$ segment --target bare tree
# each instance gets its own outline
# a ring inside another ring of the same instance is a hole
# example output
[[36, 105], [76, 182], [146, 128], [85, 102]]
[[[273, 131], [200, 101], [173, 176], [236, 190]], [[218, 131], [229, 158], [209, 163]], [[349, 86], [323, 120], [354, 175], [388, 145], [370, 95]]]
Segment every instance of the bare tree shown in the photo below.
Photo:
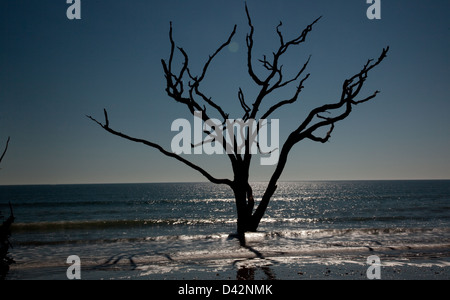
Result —
[[[289, 154], [294, 145], [303, 140], [308, 139], [316, 142], [325, 143], [329, 140], [337, 122], [345, 119], [352, 111], [353, 106], [364, 103], [376, 97], [379, 92], [360, 98], [359, 96], [369, 72], [381, 63], [386, 57], [389, 47], [386, 47], [377, 60], [368, 60], [361, 70], [343, 82], [341, 95], [336, 101], [312, 109], [304, 120], [300, 122], [298, 127], [289, 134], [281, 149], [278, 163], [256, 208], [251, 186], [249, 182], [251, 159], [249, 143], [251, 136], [248, 131], [245, 140], [246, 147], [244, 153], [228, 153], [234, 176], [233, 180], [217, 178], [201, 167], [153, 142], [133, 137], [115, 130], [110, 127], [107, 111], [104, 110], [104, 123], [99, 122], [94, 117], [87, 116], [105, 130], [116, 136], [157, 149], [165, 155], [173, 158], [199, 172], [212, 183], [229, 186], [234, 193], [237, 210], [237, 228], [239, 236], [248, 231], [256, 231], [265, 213], [269, 203], [277, 188], [277, 183], [287, 163]], [[285, 80], [282, 66], [279, 61], [288, 50], [305, 42], [308, 35], [321, 17], [317, 18], [292, 40], [286, 40], [281, 32], [282, 22], [276, 28], [280, 45], [270, 60], [265, 56], [259, 60], [266, 72], [265, 76], [257, 75], [253, 66], [254, 27], [246, 4], [245, 9], [248, 21], [249, 31], [246, 37], [248, 74], [259, 88], [259, 93], [252, 103], [251, 107], [247, 105], [243, 90], [239, 88], [238, 99], [244, 113], [243, 121], [254, 120], [260, 115], [260, 119], [266, 119], [280, 108], [296, 102], [310, 74], [305, 74], [310, 58], [304, 63], [294, 77]], [[185, 105], [192, 115], [201, 115], [204, 123], [210, 119], [208, 107], [222, 118], [224, 128], [229, 115], [213, 99], [203, 93], [201, 87], [211, 63], [223, 49], [230, 44], [236, 32], [236, 25], [227, 39], [207, 60], [198, 76], [193, 75], [189, 66], [189, 57], [182, 47], [176, 47], [173, 37], [173, 28], [170, 22], [169, 38], [171, 45], [169, 60], [162, 60], [162, 65], [166, 81], [166, 92], [169, 97], [179, 103]], [[280, 101], [261, 114], [260, 109], [261, 105], [268, 95], [296, 81], [298, 85], [291, 98]], [[180, 69], [176, 71], [172, 63], [177, 48], [184, 61]], [[322, 128], [328, 129], [327, 133], [321, 137], [317, 132]], [[225, 141], [217, 140], [225, 148], [229, 146]], [[189, 80], [186, 87], [185, 79]]]

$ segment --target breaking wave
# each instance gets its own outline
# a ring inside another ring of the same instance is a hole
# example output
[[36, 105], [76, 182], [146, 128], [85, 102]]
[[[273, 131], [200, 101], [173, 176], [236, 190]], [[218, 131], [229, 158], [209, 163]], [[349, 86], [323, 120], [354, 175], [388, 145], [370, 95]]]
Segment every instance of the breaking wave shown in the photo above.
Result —
[[[394, 239], [398, 242], [402, 239], [410, 241], [415, 237], [422, 241], [427, 240], [434, 243], [450, 243], [450, 228], [345, 228], [343, 229], [316, 229], [294, 230], [267, 231], [253, 232], [246, 233], [246, 240], [253, 242], [265, 242], [277, 240], [289, 240], [303, 243], [338, 240], [341, 241], [354, 241], [365, 240], [369, 241]], [[47, 245], [92, 244], [131, 243], [160, 243], [181, 242], [185, 243], [207, 241], [223, 241], [237, 239], [237, 233], [218, 233], [216, 234], [193, 234], [150, 236], [124, 237], [110, 238], [81, 238], [58, 240], [37, 240], [15, 241], [16, 245], [30, 246]], [[107, 222], [74, 222], [67, 222], [63, 224], [41, 224], [15, 224], [15, 230], [21, 230], [62, 229], [69, 225], [86, 229], [98, 228], [98, 225], [107, 227], [122, 226], [143, 226], [159, 224], [161, 222], [137, 221], [133, 222], [127, 221], [109, 221]], [[185, 219], [183, 222], [193, 222]], [[206, 224], [205, 220], [201, 223]], [[172, 223], [176, 221], [169, 221]]]

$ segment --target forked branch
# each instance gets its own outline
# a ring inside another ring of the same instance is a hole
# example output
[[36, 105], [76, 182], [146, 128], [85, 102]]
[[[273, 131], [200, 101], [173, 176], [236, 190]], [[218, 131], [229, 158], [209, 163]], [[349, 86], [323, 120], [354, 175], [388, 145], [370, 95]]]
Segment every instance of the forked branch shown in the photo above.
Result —
[[[356, 100], [370, 71], [381, 63], [387, 56], [390, 47], [386, 47], [382, 52], [377, 61], [370, 60], [366, 63], [361, 71], [350, 78], [344, 81], [342, 94], [339, 102], [331, 104], [326, 104], [316, 108], [311, 111], [308, 116], [299, 127], [290, 134], [283, 146], [280, 153], [279, 161], [271, 178], [260, 203], [253, 216], [255, 224], [258, 224], [264, 214], [270, 200], [277, 188], [277, 183], [286, 165], [289, 154], [294, 145], [306, 138], [317, 142], [326, 143], [330, 138], [332, 133], [335, 128], [335, 123], [344, 119], [350, 114], [354, 105], [360, 104], [368, 101], [374, 98], [378, 95], [379, 91], [374, 92], [373, 94], [360, 100]], [[324, 137], [319, 137], [314, 134], [316, 130], [326, 126], [330, 126], [330, 128]], [[344, 112], [333, 117], [324, 117], [323, 114], [338, 110], [345, 107]], [[315, 118], [322, 120], [311, 125]]]
[[[216, 56], [226, 47], [231, 43], [232, 39], [236, 33], [237, 26], [235, 25], [231, 33], [226, 41], [220, 45], [214, 53], [210, 55], [205, 63], [199, 76], [194, 76], [189, 66], [189, 57], [182, 47], [176, 47], [173, 37], [173, 30], [172, 23], [170, 23], [170, 28], [169, 35], [171, 46], [170, 55], [168, 61], [162, 60], [161, 61], [166, 80], [166, 91], [168, 96], [177, 102], [185, 104], [194, 117], [196, 112], [201, 112], [202, 120], [206, 122], [211, 119], [207, 112], [207, 104], [219, 113], [224, 123], [228, 118], [229, 114], [224, 111], [221, 106], [214, 102], [214, 100], [203, 93], [200, 89], [200, 85], [205, 77], [210, 65]], [[180, 72], [177, 74], [173, 69], [173, 61], [176, 48], [180, 51], [184, 59], [183, 65]], [[227, 155], [232, 163], [236, 163], [236, 157], [231, 154]], [[188, 83], [189, 88], [186, 92], [183, 82], [185, 80], [185, 76], [189, 82]], [[224, 149], [228, 147], [223, 141], [217, 140], [217, 142], [221, 143]]]
[[[280, 30], [282, 23], [281, 23], [275, 28], [280, 41], [280, 45], [277, 52], [273, 52], [273, 60], [269, 62], [266, 55], [264, 55], [262, 60], [258, 61], [262, 63], [262, 65], [269, 73], [265, 79], [262, 79], [256, 75], [253, 66], [253, 48], [254, 42], [253, 38], [254, 34], [254, 27], [246, 4], [245, 8], [250, 29], [250, 33], [248, 34], [246, 39], [247, 43], [247, 62], [248, 72], [250, 76], [257, 85], [261, 86], [261, 89], [253, 104], [253, 108], [249, 118], [255, 119], [258, 112], [259, 108], [265, 97], [277, 89], [287, 86], [289, 84], [298, 80], [305, 70], [310, 60], [310, 57], [296, 75], [291, 79], [284, 81], [283, 74], [283, 66], [279, 64], [281, 58], [291, 46], [301, 45], [306, 39], [313, 26], [323, 17], [320, 17], [315, 20], [304, 29], [301, 34], [290, 41], [286, 42]], [[300, 92], [303, 88], [302, 83], [309, 77], [309, 73], [301, 81], [293, 98], [282, 102], [271, 107], [263, 116], [266, 117], [278, 108], [296, 101]]]
[[[340, 101], [332, 104], [326, 104], [312, 110], [302, 124], [292, 133], [293, 139], [296, 143], [305, 138], [309, 138], [316, 141], [322, 141], [322, 140], [315, 138], [313, 134], [316, 130], [322, 127], [331, 125], [346, 118], [351, 113], [353, 105], [356, 105], [364, 103], [376, 97], [380, 91], [376, 91], [369, 96], [360, 100], [357, 100], [369, 72], [383, 61], [387, 56], [389, 50], [389, 46], [382, 51], [380, 56], [376, 62], [372, 62], [375, 60], [370, 60], [366, 63], [361, 71], [350, 78], [344, 81]], [[321, 117], [322, 114], [326, 113], [331, 114], [332, 111], [336, 111], [344, 107], [344, 112], [333, 117]], [[322, 120], [324, 120], [313, 124], [313, 120], [317, 117]]]
[[[189, 66], [189, 57], [182, 47], [176, 47], [173, 37], [173, 30], [172, 23], [170, 23], [170, 28], [169, 35], [171, 46], [169, 61], [161, 60], [166, 80], [166, 91], [169, 97], [180, 103], [185, 104], [193, 115], [195, 111], [202, 111], [204, 121], [210, 119], [206, 113], [206, 107], [201, 105], [195, 98], [194, 95], [198, 96], [207, 104], [214, 108], [221, 116], [224, 120], [228, 118], [228, 116], [219, 105], [214, 102], [211, 97], [208, 97], [200, 91], [200, 84], [205, 77], [208, 69], [213, 60], [224, 48], [230, 44], [236, 32], [237, 25], [235, 25], [232, 32], [229, 36], [226, 42], [220, 45], [218, 49], [211, 55], [210, 55], [199, 76], [194, 76]], [[183, 65], [178, 75], [173, 71], [173, 61], [175, 54], [175, 48], [177, 48], [181, 53], [184, 59]], [[186, 96], [183, 81], [185, 74], [188, 74], [189, 86], [189, 90]]]

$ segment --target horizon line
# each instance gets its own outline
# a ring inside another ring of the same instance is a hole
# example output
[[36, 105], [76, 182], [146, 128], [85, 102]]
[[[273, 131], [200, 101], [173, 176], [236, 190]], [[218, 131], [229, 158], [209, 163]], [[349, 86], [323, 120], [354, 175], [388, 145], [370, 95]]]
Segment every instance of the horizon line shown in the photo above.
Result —
[[[108, 182], [100, 183], [102, 182], [82, 183], [29, 183], [7, 184], [0, 184], [0, 187], [17, 186], [57, 186], [80, 185], [115, 185], [138, 184], [189, 184], [208, 183], [215, 184], [208, 181], [157, 181], [153, 182]], [[306, 182], [359, 182], [382, 181], [450, 181], [450, 179], [441, 179], [319, 179], [297, 180], [280, 180], [279, 183]], [[251, 181], [248, 183], [267, 183], [270, 181]]]

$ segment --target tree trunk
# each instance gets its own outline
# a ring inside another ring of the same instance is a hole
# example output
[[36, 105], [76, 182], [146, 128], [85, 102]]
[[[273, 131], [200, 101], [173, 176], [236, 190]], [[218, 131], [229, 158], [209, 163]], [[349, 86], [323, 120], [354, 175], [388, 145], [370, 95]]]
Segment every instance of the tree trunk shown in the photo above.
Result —
[[269, 193], [266, 192], [254, 214], [253, 213], [254, 206], [255, 204], [251, 187], [248, 181], [244, 181], [239, 184], [235, 184], [233, 187], [235, 197], [237, 212], [237, 232], [240, 239], [244, 237], [245, 232], [256, 232], [260, 222], [266, 210], [271, 197], [275, 191], [276, 187]]
[[237, 231], [239, 235], [249, 231], [249, 225], [251, 217], [251, 212], [249, 212], [247, 201], [247, 187], [242, 184], [237, 184], [233, 189], [235, 197], [236, 206], [237, 212]]

